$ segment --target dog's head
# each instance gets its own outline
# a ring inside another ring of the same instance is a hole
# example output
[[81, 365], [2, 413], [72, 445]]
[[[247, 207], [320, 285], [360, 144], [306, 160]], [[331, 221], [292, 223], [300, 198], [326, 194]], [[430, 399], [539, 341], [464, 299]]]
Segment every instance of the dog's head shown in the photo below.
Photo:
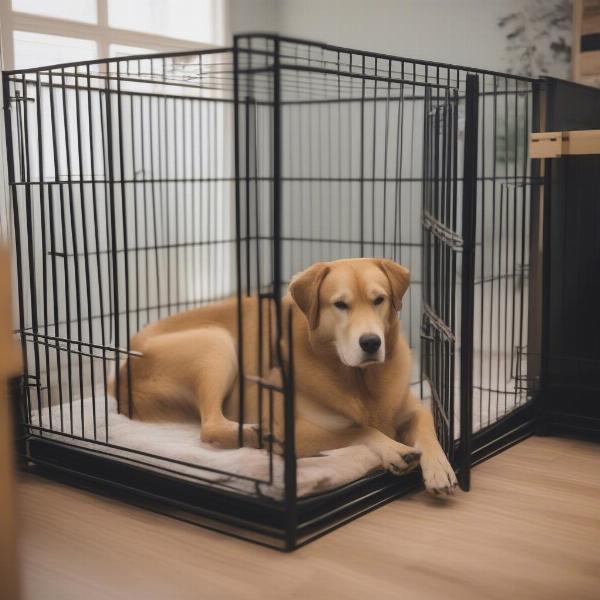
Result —
[[347, 259], [325, 263], [317, 263], [295, 276], [290, 283], [289, 290], [294, 301], [307, 318], [313, 345], [328, 346], [333, 345], [341, 362], [349, 367], [363, 367], [384, 361], [386, 356], [386, 340], [390, 331], [397, 326], [397, 313], [401, 307], [401, 300], [409, 285], [410, 277], [408, 269], [388, 259]]

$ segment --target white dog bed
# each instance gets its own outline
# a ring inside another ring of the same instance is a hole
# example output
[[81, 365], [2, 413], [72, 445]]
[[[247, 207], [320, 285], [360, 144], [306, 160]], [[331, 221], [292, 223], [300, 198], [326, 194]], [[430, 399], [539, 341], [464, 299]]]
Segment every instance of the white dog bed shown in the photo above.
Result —
[[[221, 450], [201, 442], [199, 424], [143, 423], [118, 414], [116, 400], [108, 396], [108, 443], [121, 449], [105, 446], [106, 426], [103, 396], [96, 395], [96, 442], [94, 442], [93, 405], [91, 397], [83, 401], [83, 420], [81, 401], [72, 402], [73, 426], [71, 430], [71, 409], [68, 403], [62, 405], [62, 429], [64, 433], [86, 439], [76, 439], [61, 435], [61, 412], [59, 404], [52, 406], [52, 429], [57, 433], [43, 433], [44, 437], [57, 440], [79, 447], [109, 453], [126, 461], [141, 461], [152, 468], [168, 472], [176, 471], [177, 475], [190, 479], [199, 477], [211, 484], [245, 493], [260, 494], [274, 498], [282, 498], [284, 491], [284, 467], [282, 458], [276, 455], [272, 457], [272, 482], [270, 482], [270, 463], [268, 451], [248, 448]], [[305, 496], [333, 489], [355, 480], [377, 469], [379, 465], [378, 457], [363, 445], [326, 452], [323, 456], [298, 459], [297, 464], [297, 496]], [[41, 426], [50, 429], [50, 416], [47, 408], [41, 408]], [[40, 425], [40, 414], [36, 410], [32, 414], [32, 425]], [[241, 478], [237, 476], [260, 479], [264, 484]], [[149, 457], [142, 453], [159, 455], [165, 459]]]
[[[221, 487], [251, 494], [260, 494], [274, 498], [282, 498], [284, 491], [284, 465], [281, 457], [273, 454], [271, 478], [271, 463], [267, 451], [248, 448], [229, 450], [220, 450], [200, 441], [200, 427], [198, 423], [143, 423], [118, 414], [116, 400], [109, 396], [107, 405], [108, 421], [108, 442], [112, 447], [106, 445], [106, 425], [103, 395], [99, 390], [96, 395], [96, 434], [94, 439], [93, 403], [91, 396], [83, 400], [83, 420], [81, 401], [72, 401], [73, 424], [71, 429], [71, 408], [67, 402], [62, 405], [62, 431], [70, 436], [61, 435], [61, 405], [52, 405], [52, 428], [47, 406], [41, 409], [41, 421], [38, 411], [32, 411], [32, 425], [52, 429], [54, 433], [42, 433], [45, 437], [80, 447], [95, 450], [171, 474], [190, 479], [199, 478]], [[300, 497], [327, 491], [354, 481], [379, 468], [379, 461], [376, 455], [363, 445], [329, 451], [320, 456], [297, 460], [297, 492]], [[499, 394], [480, 398], [478, 392], [474, 395], [473, 418], [475, 429], [495, 421], [515, 408], [516, 396], [509, 396], [505, 407], [501, 402]], [[455, 438], [459, 437], [459, 390], [457, 387], [455, 403]], [[424, 385], [424, 404], [428, 406], [430, 402], [429, 387]], [[413, 381], [418, 380], [418, 365], [413, 361]], [[412, 389], [419, 395], [419, 384], [414, 384]], [[247, 478], [260, 480], [259, 484]], [[146, 454], [163, 457], [155, 458]]]

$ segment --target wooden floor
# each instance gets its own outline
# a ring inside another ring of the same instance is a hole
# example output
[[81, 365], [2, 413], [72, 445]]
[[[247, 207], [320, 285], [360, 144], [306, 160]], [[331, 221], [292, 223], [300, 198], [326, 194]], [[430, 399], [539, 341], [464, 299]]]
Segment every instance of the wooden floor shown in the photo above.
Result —
[[392, 502], [292, 554], [283, 554], [30, 476], [23, 477], [20, 484], [21, 526], [21, 551], [26, 599], [217, 599], [359, 598], [364, 600], [430, 598], [493, 598], [600, 599], [600, 446], [579, 441], [545, 438], [532, 438], [475, 468], [471, 493], [460, 493], [449, 502], [438, 502], [423, 493]]

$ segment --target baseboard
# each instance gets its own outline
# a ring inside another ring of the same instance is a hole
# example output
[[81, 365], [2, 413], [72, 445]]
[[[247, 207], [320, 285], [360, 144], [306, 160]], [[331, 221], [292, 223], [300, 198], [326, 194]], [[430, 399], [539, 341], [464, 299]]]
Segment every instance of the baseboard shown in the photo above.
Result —
[[600, 419], [592, 417], [585, 416], [561, 412], [554, 412], [547, 414], [544, 418], [547, 435], [561, 435], [587, 439], [600, 442]]

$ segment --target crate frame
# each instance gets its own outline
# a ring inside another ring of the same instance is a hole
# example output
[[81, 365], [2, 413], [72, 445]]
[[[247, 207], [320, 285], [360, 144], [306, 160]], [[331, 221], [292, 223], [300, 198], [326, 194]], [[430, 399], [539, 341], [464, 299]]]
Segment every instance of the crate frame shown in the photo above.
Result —
[[[465, 127], [461, 227], [457, 248], [462, 260], [462, 279], [460, 285], [460, 439], [451, 438], [447, 452], [455, 457], [454, 463], [463, 490], [470, 489], [470, 467], [533, 433], [534, 407], [529, 389], [530, 372], [525, 383], [527, 401], [519, 408], [473, 432], [473, 316], [474, 306], [477, 205], [480, 200], [478, 160], [483, 144], [480, 132], [480, 107], [486, 96], [485, 78], [505, 81], [515, 84], [515, 98], [522, 84], [531, 95], [533, 116], [526, 129], [537, 119], [539, 87], [537, 80], [452, 65], [407, 59], [269, 34], [244, 34], [236, 36], [233, 49], [151, 55], [153, 60], [169, 60], [192, 55], [201, 57], [229, 51], [233, 58], [234, 86], [233, 92], [236, 231], [236, 294], [240, 302], [245, 285], [243, 245], [249, 238], [241, 212], [244, 184], [249, 180], [248, 173], [243, 173], [240, 138], [244, 125], [242, 115], [248, 104], [241, 98], [240, 81], [255, 74], [240, 64], [242, 55], [265, 55], [273, 62], [264, 66], [273, 80], [272, 92], [273, 122], [272, 142], [273, 230], [268, 242], [272, 244], [273, 266], [265, 299], [273, 303], [278, 325], [278, 342], [288, 334], [281, 325], [282, 265], [281, 197], [282, 193], [281, 109], [282, 105], [281, 74], [283, 70], [337, 76], [352, 76], [352, 56], [362, 59], [362, 81], [373, 80], [389, 85], [407, 82], [427, 90], [439, 89], [465, 95]], [[293, 442], [293, 358], [283, 385], [274, 390], [285, 398], [286, 415], [285, 496], [282, 502], [225, 491], [204, 483], [194, 483], [137, 465], [37, 435], [24, 411], [29, 385], [40, 386], [39, 379], [31, 383], [28, 370], [22, 386], [16, 386], [16, 403], [20, 413], [19, 449], [28, 467], [39, 473], [239, 537], [288, 551], [300, 546], [386, 502], [420, 487], [417, 473], [400, 478], [379, 472], [330, 492], [309, 498], [296, 499], [296, 460]], [[27, 344], [31, 341], [24, 320], [23, 278], [32, 255], [33, 233], [29, 215], [25, 217], [28, 240], [23, 241], [22, 209], [17, 198], [18, 176], [14, 157], [24, 150], [14, 146], [12, 107], [28, 100], [10, 94], [15, 80], [37, 74], [38, 82], [41, 69], [3, 72], [3, 82], [9, 181], [12, 194], [19, 298], [20, 328], [24, 360], [27, 365]], [[65, 69], [86, 69], [89, 79], [92, 65], [104, 65], [109, 75], [111, 63], [118, 65], [148, 57], [127, 57], [61, 65], [42, 70], [61, 69], [64, 86]], [[308, 65], [289, 64], [280, 49], [285, 44], [308, 49]], [[310, 51], [338, 54], [337, 70], [311, 64]], [[438, 214], [424, 225], [437, 227], [447, 237], [448, 224]], [[107, 87], [107, 103], [113, 92], [120, 98], [123, 77], [117, 65], [115, 90]], [[448, 420], [454, 417], [454, 398], [442, 408]], [[127, 340], [126, 347], [115, 346], [116, 360], [131, 352]], [[535, 164], [530, 177], [523, 173], [523, 186], [536, 182]], [[343, 72], [339, 56], [350, 56], [350, 71]], [[367, 74], [364, 67], [368, 60], [375, 61], [375, 73]], [[389, 65], [388, 75], [378, 73], [379, 61]], [[60, 341], [81, 348], [81, 340], [68, 338]], [[119, 177], [112, 175], [110, 186], [120, 185]], [[237, 357], [243, 374], [243, 357], [241, 351]], [[401, 70], [401, 77], [392, 74], [392, 66]], [[243, 397], [245, 382], [240, 376], [240, 392]], [[116, 142], [108, 139], [109, 149]], [[119, 299], [115, 292], [116, 313]], [[425, 378], [436, 378], [424, 372]]]

